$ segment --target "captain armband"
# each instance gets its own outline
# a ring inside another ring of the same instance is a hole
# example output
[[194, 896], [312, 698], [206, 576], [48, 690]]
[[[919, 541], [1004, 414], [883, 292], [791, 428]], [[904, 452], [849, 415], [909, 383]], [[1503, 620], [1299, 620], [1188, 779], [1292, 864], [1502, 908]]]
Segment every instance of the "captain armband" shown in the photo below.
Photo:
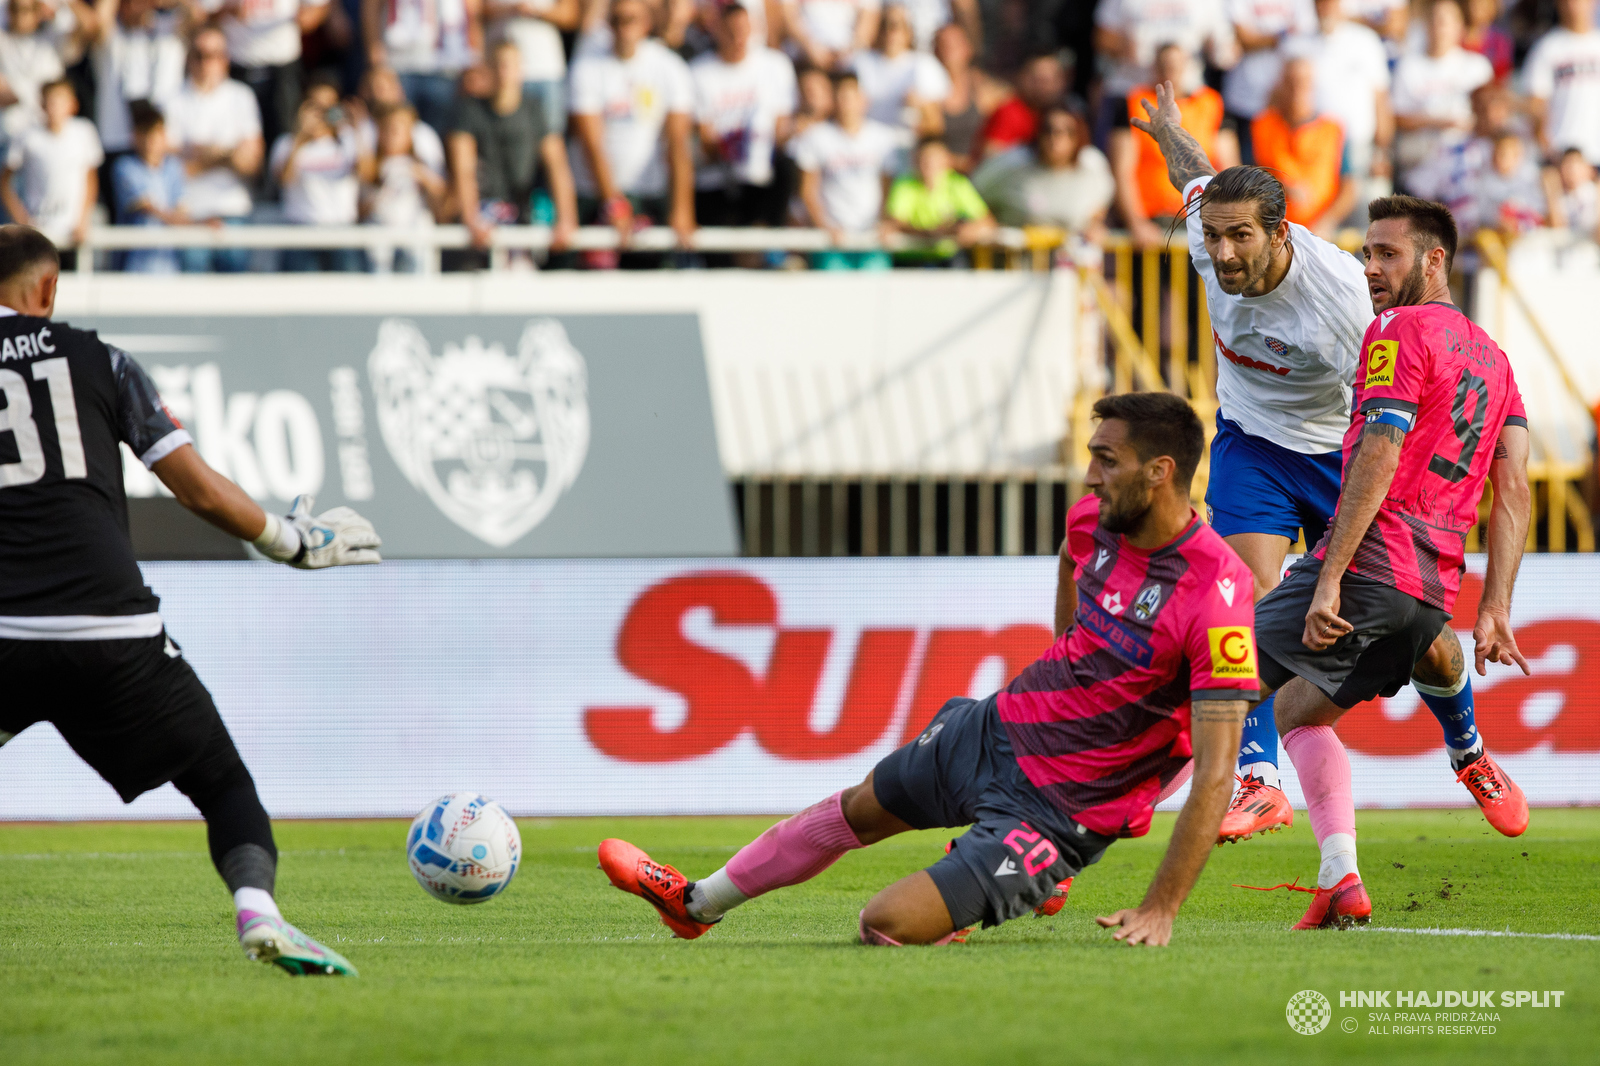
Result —
[[1365, 413], [1365, 420], [1368, 425], [1376, 424], [1390, 426], [1397, 428], [1402, 432], [1409, 432], [1413, 425], [1414, 413], [1394, 408], [1380, 407], [1372, 407]]

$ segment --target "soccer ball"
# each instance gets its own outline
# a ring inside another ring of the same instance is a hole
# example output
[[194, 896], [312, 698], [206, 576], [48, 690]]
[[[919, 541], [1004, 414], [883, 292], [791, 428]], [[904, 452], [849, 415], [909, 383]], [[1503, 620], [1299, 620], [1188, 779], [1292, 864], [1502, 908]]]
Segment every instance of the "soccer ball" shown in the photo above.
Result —
[[425, 891], [441, 901], [458, 904], [480, 903], [502, 893], [512, 879], [520, 862], [521, 841], [515, 822], [499, 804], [480, 795], [464, 792], [445, 795], [424, 809], [413, 822], [407, 837], [406, 852], [411, 872]]

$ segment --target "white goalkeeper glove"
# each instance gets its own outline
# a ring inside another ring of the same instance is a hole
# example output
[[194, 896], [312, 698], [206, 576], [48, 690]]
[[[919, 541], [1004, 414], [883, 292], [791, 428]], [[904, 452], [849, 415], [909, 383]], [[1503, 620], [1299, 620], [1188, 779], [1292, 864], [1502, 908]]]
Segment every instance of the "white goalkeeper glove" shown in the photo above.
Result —
[[281, 517], [268, 513], [265, 527], [253, 544], [270, 559], [303, 569], [318, 569], [334, 566], [372, 564], [380, 562], [381, 539], [370, 522], [348, 507], [337, 507], [315, 517], [311, 515], [313, 496], [301, 495], [294, 500], [289, 515]]

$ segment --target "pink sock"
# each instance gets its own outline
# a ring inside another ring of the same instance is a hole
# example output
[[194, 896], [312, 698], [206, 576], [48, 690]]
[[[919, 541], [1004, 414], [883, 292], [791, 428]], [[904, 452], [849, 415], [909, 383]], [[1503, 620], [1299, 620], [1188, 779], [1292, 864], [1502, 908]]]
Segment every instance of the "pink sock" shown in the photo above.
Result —
[[1330, 834], [1340, 833], [1355, 837], [1355, 819], [1350, 764], [1345, 749], [1332, 728], [1327, 726], [1297, 727], [1283, 736], [1282, 743], [1294, 765], [1307, 801], [1309, 817], [1319, 848]]
[[773, 826], [737, 852], [725, 867], [727, 876], [744, 896], [752, 898], [778, 888], [800, 883], [815, 877], [841, 858], [846, 852], [863, 846], [845, 819], [840, 792]]

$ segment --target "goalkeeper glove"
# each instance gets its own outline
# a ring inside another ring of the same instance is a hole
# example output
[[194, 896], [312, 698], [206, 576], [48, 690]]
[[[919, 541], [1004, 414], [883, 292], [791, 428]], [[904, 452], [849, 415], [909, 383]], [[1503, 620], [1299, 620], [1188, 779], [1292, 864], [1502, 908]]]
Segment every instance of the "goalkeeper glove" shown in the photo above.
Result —
[[380, 563], [381, 540], [370, 522], [348, 507], [337, 507], [315, 517], [311, 516], [312, 496], [300, 495], [293, 502], [290, 513], [281, 518], [268, 512], [265, 528], [253, 543], [269, 559], [304, 569], [317, 569], [335, 566]]

